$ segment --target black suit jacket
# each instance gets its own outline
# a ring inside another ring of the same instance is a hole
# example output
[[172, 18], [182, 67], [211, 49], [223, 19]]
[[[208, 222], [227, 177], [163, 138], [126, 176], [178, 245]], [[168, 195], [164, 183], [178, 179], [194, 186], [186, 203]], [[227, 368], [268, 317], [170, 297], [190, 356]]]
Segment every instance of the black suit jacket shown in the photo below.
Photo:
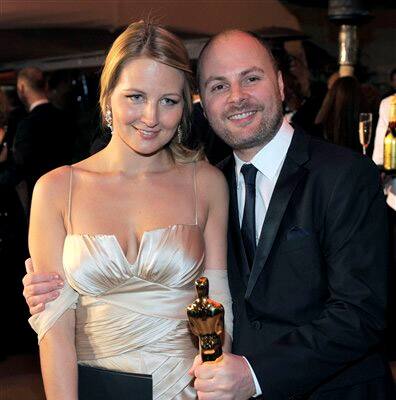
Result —
[[232, 155], [220, 165], [228, 181], [230, 189], [230, 208], [228, 242], [229, 283], [233, 300], [234, 324], [233, 352], [246, 356], [256, 374], [266, 400], [303, 398], [318, 399], [371, 399], [394, 398], [381, 393], [384, 382], [391, 383], [383, 377], [389, 372], [377, 351], [383, 332], [386, 297], [387, 240], [385, 203], [377, 169], [369, 159], [345, 149], [313, 138], [299, 131], [295, 132], [267, 211], [251, 272], [248, 266], [241, 239], [238, 215], [234, 160]]
[[13, 149], [15, 161], [21, 170], [28, 183], [30, 191], [39, 177], [49, 171], [57, 167], [71, 162], [71, 152], [73, 143], [74, 133], [68, 120], [65, 114], [49, 103], [46, 103], [35, 107], [18, 125], [15, 137]]

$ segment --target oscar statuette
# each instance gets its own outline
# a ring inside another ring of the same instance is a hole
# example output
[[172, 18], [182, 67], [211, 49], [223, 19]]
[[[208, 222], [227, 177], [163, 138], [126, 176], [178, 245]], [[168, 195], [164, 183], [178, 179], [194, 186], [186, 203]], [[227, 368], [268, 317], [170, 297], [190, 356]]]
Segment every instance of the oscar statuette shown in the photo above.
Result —
[[198, 298], [191, 304], [187, 308], [187, 313], [191, 330], [193, 334], [199, 337], [199, 344], [202, 360], [203, 362], [220, 360], [222, 356], [222, 341], [224, 334], [224, 309], [222, 305], [208, 297], [209, 289], [209, 280], [205, 277], [201, 277], [195, 282]]

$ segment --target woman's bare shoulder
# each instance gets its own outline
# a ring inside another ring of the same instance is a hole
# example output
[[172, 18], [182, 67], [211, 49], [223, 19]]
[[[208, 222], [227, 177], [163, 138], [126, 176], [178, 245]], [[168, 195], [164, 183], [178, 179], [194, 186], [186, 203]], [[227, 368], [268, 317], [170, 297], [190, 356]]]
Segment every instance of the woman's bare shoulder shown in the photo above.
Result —
[[204, 188], [205, 192], [211, 195], [216, 196], [228, 196], [228, 186], [225, 178], [222, 172], [216, 167], [212, 165], [206, 161], [199, 161], [196, 166], [197, 170], [197, 182], [200, 187]]
[[68, 192], [70, 184], [71, 171], [71, 167], [67, 165], [56, 168], [43, 175], [35, 184], [33, 196], [36, 197], [46, 198], [49, 201], [57, 202], [60, 199], [64, 199]]
[[201, 180], [208, 181], [214, 180], [217, 182], [222, 182], [226, 185], [226, 181], [224, 176], [221, 170], [215, 166], [211, 165], [208, 161], [199, 161], [196, 163], [197, 175]]

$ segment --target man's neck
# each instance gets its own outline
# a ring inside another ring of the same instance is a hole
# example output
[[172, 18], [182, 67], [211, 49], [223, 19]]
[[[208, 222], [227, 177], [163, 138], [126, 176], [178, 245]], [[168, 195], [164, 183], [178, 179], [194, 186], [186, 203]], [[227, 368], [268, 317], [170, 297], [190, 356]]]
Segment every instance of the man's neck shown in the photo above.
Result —
[[45, 97], [39, 97], [41, 98], [36, 98], [32, 101], [29, 102], [29, 112], [30, 112], [36, 107], [42, 104], [45, 104], [49, 102], [49, 100]]
[[253, 159], [254, 157], [267, 143], [260, 146], [254, 147], [255, 148], [244, 149], [234, 150], [234, 152], [238, 158], [247, 163]]

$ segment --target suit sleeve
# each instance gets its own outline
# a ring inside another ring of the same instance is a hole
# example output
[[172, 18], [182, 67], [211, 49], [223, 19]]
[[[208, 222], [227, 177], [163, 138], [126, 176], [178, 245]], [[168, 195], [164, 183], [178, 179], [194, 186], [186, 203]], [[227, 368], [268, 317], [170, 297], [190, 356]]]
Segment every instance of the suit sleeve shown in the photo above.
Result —
[[26, 170], [34, 161], [33, 146], [33, 139], [32, 134], [33, 130], [29, 120], [22, 120], [18, 125], [18, 127], [15, 136], [13, 148], [13, 154], [16, 165], [19, 167]]
[[306, 394], [327, 381], [343, 369], [369, 354], [380, 342], [385, 323], [387, 264], [387, 227], [385, 201], [379, 179], [378, 172], [370, 160], [356, 157], [349, 167], [341, 173], [335, 183], [328, 182], [333, 188], [326, 207], [321, 248], [328, 284], [328, 297], [322, 312], [312, 322], [297, 327], [276, 340], [261, 353], [249, 358], [260, 384], [265, 399], [281, 399], [298, 394]]

